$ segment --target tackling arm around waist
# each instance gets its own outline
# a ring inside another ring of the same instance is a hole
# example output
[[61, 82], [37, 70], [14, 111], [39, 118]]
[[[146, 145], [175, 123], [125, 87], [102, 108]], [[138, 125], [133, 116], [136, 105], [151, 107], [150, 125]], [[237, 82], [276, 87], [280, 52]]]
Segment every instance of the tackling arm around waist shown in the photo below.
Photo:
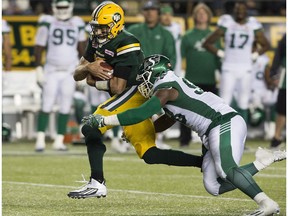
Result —
[[151, 117], [152, 115], [160, 112], [162, 107], [159, 98], [153, 95], [150, 99], [140, 106], [136, 108], [130, 109], [116, 115], [106, 116], [104, 118], [104, 124], [107, 125], [122, 125], [120, 126], [132, 125], [143, 121], [146, 119]]

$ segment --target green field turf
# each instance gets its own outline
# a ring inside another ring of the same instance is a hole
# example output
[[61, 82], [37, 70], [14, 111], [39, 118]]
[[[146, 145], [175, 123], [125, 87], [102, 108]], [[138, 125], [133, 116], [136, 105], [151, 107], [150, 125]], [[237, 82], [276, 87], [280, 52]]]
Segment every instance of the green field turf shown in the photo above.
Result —
[[[108, 192], [107, 197], [99, 199], [95, 198], [76, 200], [68, 198], [67, 193], [71, 190], [78, 187], [83, 183], [75, 182], [82, 180], [81, 173], [88, 179], [90, 173], [85, 146], [77, 146], [69, 145], [69, 151], [64, 153], [54, 152], [51, 148], [51, 143], [47, 143], [47, 150], [43, 153], [34, 153], [34, 142], [17, 142], [13, 143], [3, 143], [2, 148], [2, 215], [29, 216], [35, 215], [39, 216], [82, 215], [99, 215], [103, 216], [118, 215], [133, 215], [137, 216], [146, 215], [168, 215], [172, 216], [183, 215], [241, 215], [253, 211], [258, 207], [247, 196], [236, 190], [217, 197], [213, 197], [205, 191], [202, 182], [202, 175], [199, 169], [183, 167], [171, 167], [164, 165], [147, 165], [132, 151], [125, 154], [119, 154], [112, 151], [108, 143], [104, 161], [105, 175]], [[254, 177], [262, 189], [273, 199], [279, 203], [281, 210], [281, 215], [286, 215], [286, 160], [272, 165]], [[249, 141], [246, 146], [250, 149], [246, 151], [240, 164], [247, 163], [254, 160], [255, 149], [259, 146], [267, 147], [269, 142]], [[182, 150], [187, 152], [200, 155], [200, 144], [191, 143], [190, 147]], [[178, 141], [170, 140], [166, 142], [178, 149]]]

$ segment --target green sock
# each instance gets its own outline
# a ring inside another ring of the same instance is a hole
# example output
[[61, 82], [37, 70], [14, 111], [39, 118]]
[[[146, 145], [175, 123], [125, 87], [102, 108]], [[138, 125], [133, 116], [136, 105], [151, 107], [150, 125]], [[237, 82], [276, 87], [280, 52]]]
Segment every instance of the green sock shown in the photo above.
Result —
[[102, 140], [102, 135], [100, 131], [99, 130], [95, 130], [95, 132], [94, 136], [96, 136], [99, 138], [97, 139], [90, 139], [86, 137], [85, 138], [85, 142], [87, 146], [87, 151], [90, 165], [91, 171], [91, 178], [95, 179], [100, 182], [103, 182], [104, 178], [103, 169], [103, 157], [106, 150], [106, 146], [104, 144]]
[[[237, 188], [229, 182], [222, 180], [224, 179], [218, 178], [217, 180], [221, 185], [219, 189], [219, 194], [222, 194], [233, 190]], [[253, 163], [249, 163], [249, 164], [241, 166], [240, 168], [241, 168], [247, 171], [253, 176], [257, 173], [259, 172], [256, 168]]]
[[41, 111], [42, 112], [39, 112], [37, 127], [37, 131], [45, 132], [46, 128], [48, 124], [49, 118], [49, 113], [45, 113]]
[[68, 118], [69, 120], [69, 114], [63, 114], [59, 113], [58, 115], [57, 124], [58, 128], [57, 129], [57, 133], [60, 134], [64, 135], [66, 133]]
[[118, 137], [119, 126], [116, 126], [112, 128], [113, 133], [113, 137]]
[[270, 109], [270, 121], [275, 121], [276, 119], [276, 105], [275, 104], [271, 106]]
[[248, 123], [248, 109], [240, 109], [239, 107], [238, 111], [241, 116], [242, 116], [246, 123]]
[[80, 99], [74, 99], [75, 116], [75, 117], [78, 124], [81, 124], [81, 121], [84, 116], [84, 113], [85, 101]]
[[227, 174], [227, 180], [231, 182], [231, 184], [232, 184], [248, 196], [252, 199], [259, 193], [262, 192], [262, 191], [255, 181], [252, 177], [252, 175], [246, 170], [242, 168], [238, 167], [233, 167], [235, 168], [230, 169]]

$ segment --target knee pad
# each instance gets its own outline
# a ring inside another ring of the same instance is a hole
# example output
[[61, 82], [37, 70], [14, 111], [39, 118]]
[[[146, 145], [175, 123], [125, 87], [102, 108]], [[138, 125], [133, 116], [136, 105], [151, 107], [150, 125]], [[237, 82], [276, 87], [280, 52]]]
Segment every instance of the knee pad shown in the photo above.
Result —
[[94, 128], [87, 125], [84, 125], [81, 130], [82, 133], [85, 137], [85, 141], [86, 145], [89, 143], [97, 143], [102, 142], [102, 135], [99, 129], [98, 128]]
[[207, 192], [212, 195], [214, 196], [218, 196], [219, 194], [219, 190], [220, 186], [219, 182], [215, 179], [208, 181], [204, 179], [203, 180], [204, 186]]

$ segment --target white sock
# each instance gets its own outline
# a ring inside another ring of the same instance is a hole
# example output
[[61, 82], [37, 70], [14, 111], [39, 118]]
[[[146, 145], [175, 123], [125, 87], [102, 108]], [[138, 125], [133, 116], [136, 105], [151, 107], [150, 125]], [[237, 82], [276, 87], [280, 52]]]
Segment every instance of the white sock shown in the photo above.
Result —
[[259, 205], [263, 200], [270, 199], [264, 192], [262, 192], [258, 193], [254, 198], [254, 201]]
[[54, 145], [59, 146], [59, 145], [63, 145], [64, 137], [65, 136], [61, 134], [57, 134], [57, 135], [54, 141]]

